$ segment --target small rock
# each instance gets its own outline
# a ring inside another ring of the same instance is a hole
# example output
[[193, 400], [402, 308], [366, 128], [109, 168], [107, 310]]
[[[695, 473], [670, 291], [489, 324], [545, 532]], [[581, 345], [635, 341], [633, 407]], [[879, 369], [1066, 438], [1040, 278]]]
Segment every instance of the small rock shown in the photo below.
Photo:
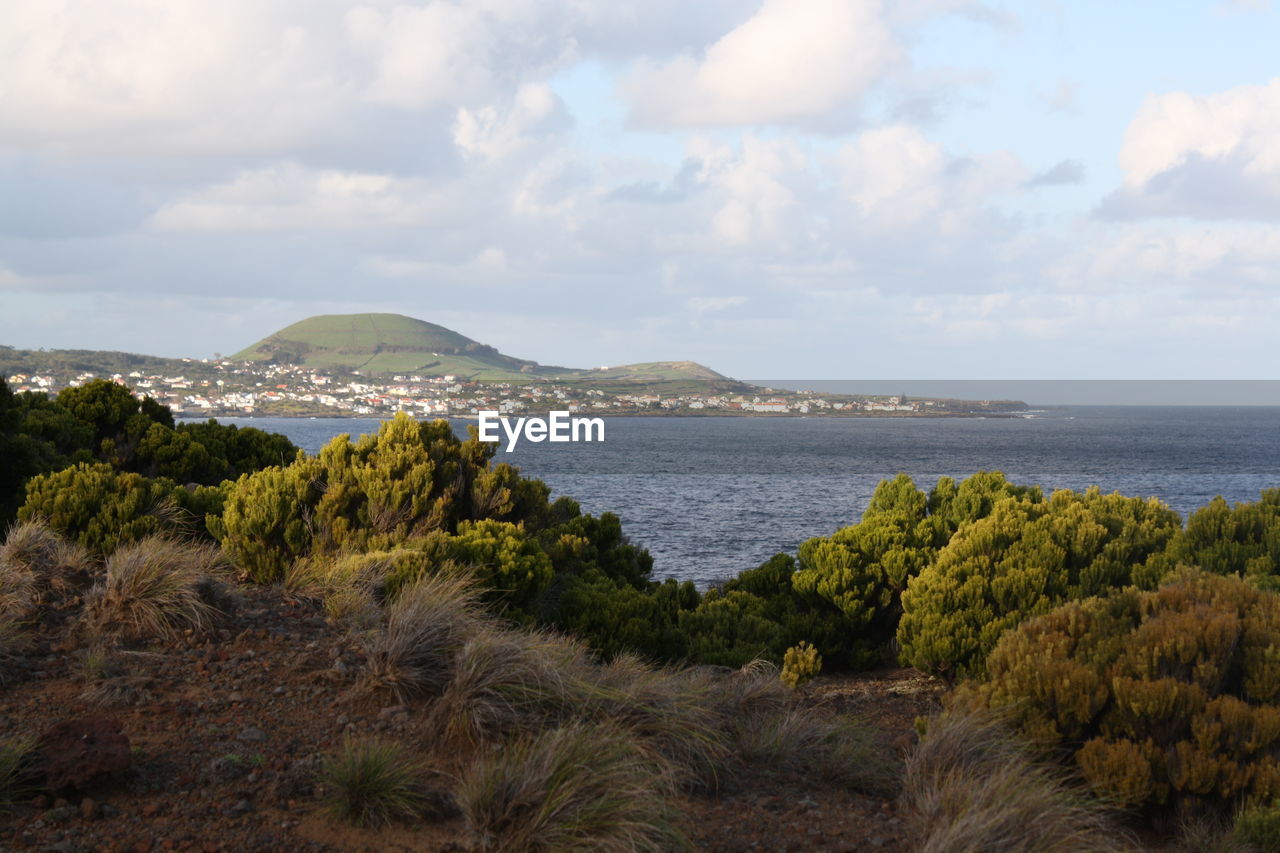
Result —
[[244, 697], [238, 692], [231, 692], [228, 697], [228, 701], [232, 703], [244, 703]]
[[267, 734], [260, 729], [252, 726], [248, 726], [237, 735], [237, 739], [244, 742], [259, 743], [269, 740]]
[[80, 813], [82, 818], [86, 820], [94, 820], [98, 817], [100, 812], [98, 803], [91, 798], [85, 797], [80, 804]]
[[237, 815], [248, 813], [253, 810], [253, 807], [249, 800], [245, 799], [241, 799], [236, 804], [231, 807], [231, 813]]
[[44, 810], [50, 807], [51, 802], [48, 796], [44, 794], [36, 795], [31, 802], [32, 807], [37, 810]]
[[45, 818], [48, 822], [56, 824], [64, 823], [74, 817], [77, 813], [77, 808], [68, 805], [68, 806], [53, 808], [45, 813]]
[[407, 714], [407, 707], [402, 705], [386, 707], [381, 709], [378, 716], [379, 720], [394, 720], [398, 715]]

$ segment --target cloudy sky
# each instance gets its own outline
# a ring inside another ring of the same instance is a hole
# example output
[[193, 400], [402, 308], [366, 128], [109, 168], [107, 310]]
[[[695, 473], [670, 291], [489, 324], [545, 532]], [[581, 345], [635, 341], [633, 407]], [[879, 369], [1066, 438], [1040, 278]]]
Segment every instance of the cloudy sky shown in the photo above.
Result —
[[394, 311], [441, 323], [517, 356], [574, 366], [691, 358], [741, 378], [1277, 378], [1280, 373], [1280, 12], [1263, 0], [1152, 3], [930, 0], [431, 0], [422, 3], [327, 0], [0, 0], [0, 344], [115, 349], [170, 355], [229, 353], [282, 326], [317, 312]]

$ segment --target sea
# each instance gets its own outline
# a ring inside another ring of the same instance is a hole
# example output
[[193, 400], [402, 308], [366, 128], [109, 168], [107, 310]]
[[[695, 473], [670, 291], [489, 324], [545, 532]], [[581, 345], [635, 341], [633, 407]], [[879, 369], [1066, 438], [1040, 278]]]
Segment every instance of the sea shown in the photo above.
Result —
[[[1280, 487], [1280, 407], [1071, 406], [1000, 418], [683, 417], [609, 417], [603, 443], [531, 443], [522, 440], [510, 454], [500, 449], [495, 456], [548, 483], [554, 495], [570, 495], [589, 513], [613, 512], [621, 517], [627, 538], [652, 552], [656, 578], [672, 577], [706, 586], [758, 565], [777, 552], [792, 552], [807, 538], [826, 535], [859, 519], [879, 481], [904, 471], [926, 490], [943, 475], [959, 479], [981, 470], [999, 470], [1016, 483], [1041, 485], [1045, 490], [1099, 486], [1105, 491], [1160, 499], [1184, 516], [1220, 494], [1231, 502], [1256, 500], [1262, 489]], [[377, 419], [223, 418], [219, 420], [281, 433], [311, 453], [342, 432], [354, 435], [378, 430]], [[475, 420], [452, 422], [460, 436]]]

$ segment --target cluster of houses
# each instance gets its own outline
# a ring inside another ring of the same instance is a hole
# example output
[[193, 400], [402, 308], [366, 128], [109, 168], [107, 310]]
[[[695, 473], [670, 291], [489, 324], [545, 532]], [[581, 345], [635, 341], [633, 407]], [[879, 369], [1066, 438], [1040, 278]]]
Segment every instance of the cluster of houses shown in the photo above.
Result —
[[179, 375], [152, 374], [137, 370], [100, 376], [88, 371], [62, 377], [43, 374], [16, 374], [7, 378], [12, 390], [53, 393], [98, 378], [111, 379], [168, 406], [177, 414], [193, 417], [272, 415], [384, 416], [402, 411], [419, 417], [473, 415], [486, 409], [506, 413], [560, 411], [575, 413], [616, 414], [669, 413], [799, 414], [940, 412], [944, 401], [881, 397], [820, 396], [813, 392], [781, 392], [760, 388], [767, 396], [717, 393], [614, 393], [577, 384], [478, 382], [451, 376], [398, 375], [387, 377], [330, 374], [303, 366], [189, 360], [191, 369]]

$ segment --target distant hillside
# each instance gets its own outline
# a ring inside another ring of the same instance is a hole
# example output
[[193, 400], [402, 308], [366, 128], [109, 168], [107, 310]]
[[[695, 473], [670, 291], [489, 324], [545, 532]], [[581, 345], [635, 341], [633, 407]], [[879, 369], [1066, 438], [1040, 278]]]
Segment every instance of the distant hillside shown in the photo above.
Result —
[[318, 315], [289, 326], [232, 355], [230, 360], [298, 364], [325, 369], [357, 370], [366, 374], [412, 373], [430, 375], [455, 375], [460, 378], [496, 381], [536, 378], [553, 379], [605, 378], [644, 381], [679, 379], [725, 379], [720, 374], [694, 362], [657, 362], [589, 370], [544, 366], [533, 361], [514, 358], [442, 326], [399, 314], [366, 314]]
[[727, 379], [723, 375], [695, 362], [687, 361], [674, 361], [670, 362], [652, 362], [601, 368], [585, 371], [573, 371], [576, 375], [585, 378], [598, 378], [640, 381], [659, 381], [676, 379], [721, 380]]

